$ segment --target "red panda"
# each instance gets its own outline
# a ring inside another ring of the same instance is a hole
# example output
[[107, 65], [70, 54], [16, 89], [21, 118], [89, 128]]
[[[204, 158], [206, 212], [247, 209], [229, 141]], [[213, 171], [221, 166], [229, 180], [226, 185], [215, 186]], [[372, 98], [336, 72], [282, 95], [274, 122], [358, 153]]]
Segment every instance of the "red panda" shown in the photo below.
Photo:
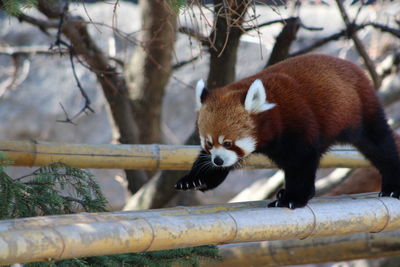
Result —
[[400, 197], [400, 160], [392, 133], [386, 121], [384, 113], [370, 81], [359, 67], [349, 61], [326, 55], [311, 54], [291, 58], [271, 66], [257, 74], [225, 86], [208, 92], [201, 80], [196, 85], [196, 100], [198, 112], [197, 121], [202, 149], [189, 174], [178, 181], [175, 187], [181, 190], [196, 189], [204, 191], [214, 188], [224, 181], [230, 170], [240, 165], [243, 159], [251, 153], [262, 153], [269, 157], [285, 174], [285, 188], [277, 194], [277, 200], [269, 204], [270, 207], [287, 207], [292, 209], [305, 206], [315, 193], [314, 180], [321, 156], [334, 144], [339, 143], [353, 144], [382, 174], [381, 196]]

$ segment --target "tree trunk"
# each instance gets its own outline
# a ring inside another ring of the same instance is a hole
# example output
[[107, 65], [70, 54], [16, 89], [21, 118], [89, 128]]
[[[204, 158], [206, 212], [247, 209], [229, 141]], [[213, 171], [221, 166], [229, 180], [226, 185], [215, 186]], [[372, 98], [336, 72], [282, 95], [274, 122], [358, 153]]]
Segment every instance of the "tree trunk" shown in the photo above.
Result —
[[140, 38], [141, 45], [137, 46], [131, 59], [126, 69], [126, 78], [128, 86], [129, 96], [132, 107], [133, 114], [140, 130], [139, 141], [144, 144], [155, 143], [162, 143], [161, 116], [162, 101], [164, 94], [164, 89], [167, 84], [171, 74], [171, 64], [176, 34], [176, 12], [171, 9], [169, 1], [165, 0], [148, 0], [146, 1], [140, 1], [140, 5], [142, 14], [142, 30]]
[[210, 89], [221, 87], [234, 81], [235, 79], [237, 52], [242, 31], [242, 26], [243, 18], [247, 10], [249, 1], [223, 0], [214, 0], [214, 18], [216, 21], [215, 26], [210, 35], [211, 45], [209, 46], [210, 60], [210, 65], [207, 83], [207, 88]]
[[300, 26], [301, 22], [298, 17], [294, 17], [289, 19], [282, 29], [279, 35], [277, 36], [276, 41], [274, 46], [267, 64], [265, 67], [271, 66], [272, 65], [287, 58], [289, 54], [289, 50], [292, 43], [296, 38], [297, 32]]
[[[128, 85], [129, 98], [132, 109], [132, 114], [139, 128], [139, 139], [138, 143], [146, 144], [155, 143], [162, 143], [161, 114], [164, 89], [167, 84], [171, 74], [171, 64], [176, 34], [176, 12], [172, 10], [167, 0], [147, 0], [140, 2], [142, 18], [142, 30], [140, 38], [141, 44], [137, 46], [130, 61], [129, 62], [125, 71], [126, 80]], [[126, 170], [126, 175], [128, 182], [128, 189], [133, 193], [137, 192], [147, 181], [137, 179], [135, 171], [130, 170]], [[148, 172], [149, 177], [154, 175], [154, 172]]]

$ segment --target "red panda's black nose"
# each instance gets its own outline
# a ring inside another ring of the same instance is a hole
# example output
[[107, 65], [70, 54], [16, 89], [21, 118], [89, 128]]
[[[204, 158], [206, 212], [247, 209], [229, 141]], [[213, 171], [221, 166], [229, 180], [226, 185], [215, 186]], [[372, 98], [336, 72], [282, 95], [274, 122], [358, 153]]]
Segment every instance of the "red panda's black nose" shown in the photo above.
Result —
[[223, 165], [224, 161], [219, 157], [218, 156], [214, 158], [214, 163], [218, 166], [219, 166]]

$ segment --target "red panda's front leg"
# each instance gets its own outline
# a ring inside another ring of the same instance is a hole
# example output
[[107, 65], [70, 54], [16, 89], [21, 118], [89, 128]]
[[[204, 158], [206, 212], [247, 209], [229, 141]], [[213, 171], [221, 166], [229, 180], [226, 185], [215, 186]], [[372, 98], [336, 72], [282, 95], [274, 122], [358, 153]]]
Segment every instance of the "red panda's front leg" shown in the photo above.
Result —
[[210, 159], [210, 155], [206, 151], [202, 150], [192, 166], [192, 168], [188, 174], [183, 177], [174, 185], [177, 190], [195, 190], [206, 191], [214, 188], [221, 184], [225, 179], [233, 167], [220, 167], [214, 166]]
[[307, 203], [315, 194], [315, 178], [320, 156], [318, 152], [314, 151], [313, 152], [309, 151], [308, 153], [301, 155], [290, 157], [285, 160], [281, 166], [285, 174], [285, 188], [278, 192], [277, 199], [268, 205], [268, 207], [287, 207], [292, 209], [304, 207]]

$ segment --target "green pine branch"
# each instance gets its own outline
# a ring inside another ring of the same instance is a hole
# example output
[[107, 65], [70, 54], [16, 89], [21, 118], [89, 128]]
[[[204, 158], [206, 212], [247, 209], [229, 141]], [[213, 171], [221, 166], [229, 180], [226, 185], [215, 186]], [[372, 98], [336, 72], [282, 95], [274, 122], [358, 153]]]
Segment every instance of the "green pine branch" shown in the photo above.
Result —
[[169, 4], [173, 11], [174, 10], [178, 15], [179, 13], [186, 5], [186, 1], [184, 0], [169, 0]]
[[4, 9], [5, 11], [11, 15], [17, 15], [21, 14], [24, 9], [27, 9], [32, 8], [37, 6], [37, 0], [1, 0], [0, 3]]
[[116, 255], [91, 257], [76, 259], [53, 262], [39, 263], [29, 263], [24, 265], [27, 267], [89, 267], [96, 266], [107, 267], [130, 266], [164, 267], [179, 266], [191, 266], [196, 267], [200, 266], [200, 261], [210, 261], [221, 260], [221, 258], [218, 254], [218, 250], [216, 246], [199, 246], [201, 247], [186, 248], [151, 252], [141, 253], [118, 254]]
[[5, 164], [10, 164], [5, 158], [0, 156], [0, 162], [4, 163], [0, 167], [0, 219], [29, 217], [46, 215], [65, 214], [83, 210], [89, 212], [107, 211], [105, 207], [107, 202], [93, 176], [91, 173], [80, 169], [69, 167], [62, 163], [54, 163], [48, 166], [40, 168], [28, 175], [13, 180], [5, 171]]
[[[90, 172], [80, 169], [70, 167], [62, 163], [55, 163], [48, 166], [42, 167], [27, 175], [14, 179], [7, 174], [6, 167], [13, 164], [0, 152], [0, 219], [30, 217], [44, 215], [67, 214], [82, 210], [89, 212], [99, 212], [106, 211], [107, 202], [93, 176]], [[198, 247], [140, 253], [132, 253], [64, 260], [60, 261], [28, 263], [23, 266], [30, 267], [89, 267], [102, 266], [107, 267], [130, 266], [164, 267], [175, 266], [200, 266], [200, 261], [210, 261], [221, 260], [216, 246], [202, 246]]]

